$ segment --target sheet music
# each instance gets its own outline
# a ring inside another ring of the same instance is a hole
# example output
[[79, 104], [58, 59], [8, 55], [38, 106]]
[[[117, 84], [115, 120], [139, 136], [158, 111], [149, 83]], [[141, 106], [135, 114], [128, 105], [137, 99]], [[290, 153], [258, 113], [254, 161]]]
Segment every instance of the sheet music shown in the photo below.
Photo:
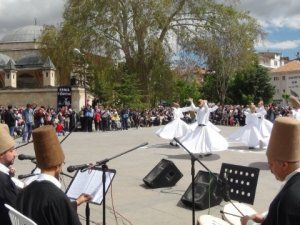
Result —
[[[101, 204], [103, 197], [103, 189], [102, 176], [103, 172], [100, 170], [88, 170], [84, 171], [78, 171], [78, 172], [69, 187], [66, 194], [69, 198], [76, 199], [83, 193], [91, 195], [93, 197], [92, 200], [93, 203]], [[115, 174], [115, 171], [108, 171], [104, 174], [106, 174], [105, 188], [105, 192], [107, 191], [110, 185]]]

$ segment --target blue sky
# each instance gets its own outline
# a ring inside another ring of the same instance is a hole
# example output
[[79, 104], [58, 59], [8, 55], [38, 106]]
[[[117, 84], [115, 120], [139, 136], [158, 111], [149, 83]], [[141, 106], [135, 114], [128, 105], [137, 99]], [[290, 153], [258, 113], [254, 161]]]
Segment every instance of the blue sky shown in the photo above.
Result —
[[290, 57], [290, 59], [294, 59], [296, 55], [300, 50], [300, 1], [298, 0], [241, 0], [238, 7], [242, 10], [246, 10], [255, 18], [256, 18], [263, 28], [266, 33], [266, 36], [264, 40], [256, 45], [256, 49], [259, 51], [275, 51], [280, 53], [284, 56]]
[[[257, 51], [275, 51], [283, 54], [283, 56], [288, 56], [292, 59], [296, 57], [296, 53], [300, 50], [300, 0], [217, 0], [219, 1], [228, 3], [229, 2], [239, 3], [237, 7], [241, 10], [249, 11], [252, 16], [258, 20], [267, 34], [266, 39], [261, 42], [256, 44]], [[48, 24], [52, 24], [56, 25], [62, 20], [62, 16], [65, 0], [0, 0], [0, 38], [6, 33], [22, 26], [33, 24], [34, 19], [36, 17], [39, 25]]]

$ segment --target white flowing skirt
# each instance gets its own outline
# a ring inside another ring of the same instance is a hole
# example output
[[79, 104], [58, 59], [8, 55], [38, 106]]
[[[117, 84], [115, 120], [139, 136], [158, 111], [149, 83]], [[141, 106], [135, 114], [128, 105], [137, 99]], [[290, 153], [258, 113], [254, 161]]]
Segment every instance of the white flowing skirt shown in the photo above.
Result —
[[185, 135], [189, 130], [190, 129], [188, 124], [187, 124], [179, 118], [177, 119], [176, 119], [157, 130], [155, 134], [164, 139], [171, 140], [174, 138], [179, 138]]
[[181, 143], [191, 152], [194, 153], [205, 154], [210, 153], [214, 151], [222, 151], [227, 149], [228, 147], [228, 143], [226, 139], [216, 131], [212, 128], [209, 126], [197, 126], [194, 131], [191, 131], [181, 138], [180, 139]]
[[246, 125], [242, 127], [239, 128], [229, 136], [229, 140], [233, 140], [238, 141], [249, 147], [253, 147], [258, 148], [261, 140], [262, 142], [264, 139], [260, 133], [256, 126], [249, 124], [251, 125]]
[[269, 121], [270, 120], [265, 119], [262, 119], [262, 122], [261, 120], [259, 125], [260, 127], [260, 131], [261, 135], [265, 138], [269, 138], [270, 137], [273, 125], [274, 124]]
[[[219, 132], [222, 130], [220, 129], [212, 123], [209, 121], [207, 122], [207, 126], [209, 126], [216, 131]], [[190, 127], [191, 130], [195, 130], [198, 126], [198, 124], [199, 123], [195, 122], [191, 124]]]

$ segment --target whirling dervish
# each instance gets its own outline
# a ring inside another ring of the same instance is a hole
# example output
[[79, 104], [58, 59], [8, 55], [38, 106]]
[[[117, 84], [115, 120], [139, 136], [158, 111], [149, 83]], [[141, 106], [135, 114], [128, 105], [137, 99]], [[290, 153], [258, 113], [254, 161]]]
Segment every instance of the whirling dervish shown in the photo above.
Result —
[[294, 96], [290, 96], [288, 100], [291, 105], [292, 105], [293, 109], [291, 110], [292, 114], [292, 117], [295, 119], [300, 120], [300, 103], [296, 97]]
[[[207, 124], [207, 125], [214, 129], [215, 131], [219, 132], [222, 130], [220, 129], [211, 122], [208, 119]], [[198, 122], [196, 121], [190, 125], [190, 129], [193, 130], [195, 130], [197, 128], [198, 124]], [[217, 110], [218, 108], [218, 106], [216, 105], [212, 106], [214, 107], [209, 107], [209, 113], [211, 113]]]
[[164, 139], [171, 140], [170, 145], [175, 146], [177, 146], [177, 143], [172, 139], [177, 138], [179, 138], [186, 134], [190, 128], [189, 129], [189, 125], [184, 122], [181, 118], [185, 117], [184, 116], [183, 113], [191, 110], [191, 107], [187, 107], [181, 108], [177, 102], [173, 102], [172, 109], [173, 117], [173, 121], [167, 124], [156, 131], [156, 135]]
[[189, 131], [186, 135], [180, 138], [181, 143], [192, 153], [199, 153], [201, 157], [205, 156], [210, 155], [215, 151], [222, 151], [228, 149], [228, 143], [225, 138], [218, 133], [218, 132], [208, 125], [210, 111], [206, 100], [198, 99], [198, 107], [196, 107], [190, 98], [191, 104], [191, 109], [197, 113], [196, 117], [198, 126], [193, 130]]
[[260, 142], [264, 139], [260, 133], [259, 129], [258, 128], [258, 123], [259, 118], [261, 115], [257, 113], [256, 112], [256, 108], [254, 104], [250, 104], [250, 112], [246, 111], [243, 113], [246, 115], [246, 119], [247, 123], [245, 126], [239, 128], [229, 136], [229, 140], [233, 140], [238, 141], [249, 147], [249, 149], [259, 148], [260, 144]]
[[259, 115], [258, 118], [258, 129], [260, 133], [263, 138], [262, 142], [262, 146], [260, 147], [267, 148], [269, 140], [273, 126], [273, 122], [272, 124], [269, 120], [265, 119], [265, 115], [267, 114], [267, 110], [266, 112], [264, 105], [264, 103], [261, 99], [258, 104], [257, 114]]

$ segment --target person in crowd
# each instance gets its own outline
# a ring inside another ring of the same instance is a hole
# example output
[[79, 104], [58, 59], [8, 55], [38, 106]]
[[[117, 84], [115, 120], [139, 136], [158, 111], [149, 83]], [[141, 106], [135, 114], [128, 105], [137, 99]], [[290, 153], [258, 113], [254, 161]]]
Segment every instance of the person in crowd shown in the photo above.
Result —
[[183, 113], [191, 110], [191, 107], [186, 107], [180, 108], [180, 106], [178, 102], [173, 102], [172, 106], [173, 120], [173, 121], [167, 124], [156, 131], [156, 135], [164, 139], [170, 140], [170, 145], [175, 146], [177, 146], [177, 143], [172, 139], [176, 138], [179, 138], [185, 135], [189, 130], [189, 125], [185, 123], [182, 119], [184, 117]]
[[16, 206], [17, 210], [40, 225], [50, 225], [67, 224], [78, 225], [80, 222], [76, 210], [77, 206], [92, 199], [89, 195], [82, 194], [73, 204], [61, 189], [61, 185], [59, 181], [59, 177], [65, 157], [62, 149], [54, 129], [53, 126], [48, 125], [35, 129], [33, 132], [33, 140], [36, 159], [37, 163], [37, 167], [41, 169], [41, 174], [38, 175], [38, 178], [27, 186], [18, 194]]
[[269, 107], [267, 111], [266, 120], [267, 118], [270, 122], [274, 123], [274, 122], [276, 118], [275, 104], [273, 103], [269, 104]]
[[17, 196], [19, 190], [11, 178], [14, 174], [15, 170], [12, 166], [17, 155], [15, 147], [15, 143], [13, 139], [9, 134], [8, 126], [5, 124], [0, 124], [0, 225], [11, 225], [11, 223], [8, 215], [8, 211], [3, 204], [8, 204], [13, 207], [15, 207]]
[[99, 131], [100, 129], [101, 118], [101, 114], [100, 109], [96, 106], [95, 105], [94, 113], [94, 117], [95, 131]]
[[292, 117], [298, 120], [300, 120], [300, 103], [296, 97], [294, 96], [290, 96], [288, 100], [291, 105], [292, 105], [293, 109], [291, 110], [292, 114]]
[[276, 179], [280, 181], [285, 182], [281, 189], [270, 205], [269, 210], [266, 216], [258, 214], [247, 216], [241, 218], [241, 224], [244, 225], [249, 224], [248, 221], [252, 220], [257, 223], [261, 223], [263, 225], [298, 225], [300, 220], [300, 212], [299, 208], [300, 204], [300, 130], [300, 121], [286, 117], [282, 117], [275, 120], [274, 126], [272, 131], [268, 148], [266, 153], [269, 167]]
[[16, 122], [15, 114], [14, 114], [13, 110], [12, 105], [8, 105], [7, 110], [5, 114], [5, 115], [4, 119], [6, 124], [7, 124], [9, 128], [9, 132], [12, 137], [14, 137], [14, 133]]
[[196, 117], [198, 125], [196, 129], [186, 133], [180, 140], [183, 145], [193, 153], [199, 153], [200, 157], [207, 156], [211, 155], [213, 151], [220, 151], [228, 149], [228, 143], [225, 138], [210, 126], [208, 124], [210, 111], [207, 104], [207, 100], [199, 99], [198, 102], [198, 107], [195, 106], [192, 99], [190, 99], [191, 103], [191, 109], [197, 113]]
[[27, 104], [26, 108], [23, 112], [22, 115], [24, 122], [23, 139], [22, 137], [23, 142], [29, 142], [31, 137], [34, 121], [34, 112], [32, 108], [31, 104]]
[[84, 115], [86, 124], [85, 129], [86, 132], [92, 132], [92, 127], [94, 115], [94, 109], [90, 106], [92, 105], [87, 104], [87, 105], [84, 111]]

